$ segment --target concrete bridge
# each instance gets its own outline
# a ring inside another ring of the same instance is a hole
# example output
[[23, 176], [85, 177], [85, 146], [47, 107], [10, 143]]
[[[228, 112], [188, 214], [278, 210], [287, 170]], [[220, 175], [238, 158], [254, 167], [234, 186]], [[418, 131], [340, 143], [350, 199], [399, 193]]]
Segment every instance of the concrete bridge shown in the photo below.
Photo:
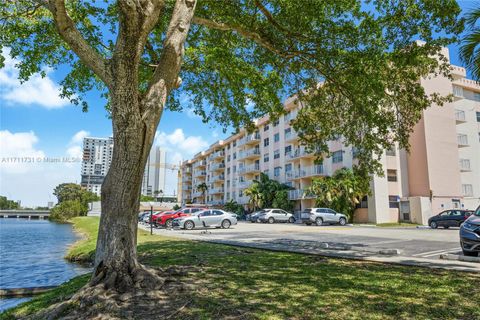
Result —
[[50, 214], [50, 210], [0, 210], [0, 218], [18, 218], [37, 219], [41, 219], [48, 218]]

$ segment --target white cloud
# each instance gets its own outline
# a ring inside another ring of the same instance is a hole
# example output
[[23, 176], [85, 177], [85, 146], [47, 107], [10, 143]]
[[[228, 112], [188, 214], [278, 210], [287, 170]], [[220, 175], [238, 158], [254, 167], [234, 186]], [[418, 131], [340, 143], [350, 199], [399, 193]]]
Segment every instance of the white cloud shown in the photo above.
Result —
[[2, 54], [5, 58], [5, 64], [4, 68], [0, 69], [0, 99], [4, 100], [10, 105], [20, 104], [23, 105], [37, 105], [49, 109], [54, 109], [61, 108], [69, 104], [69, 100], [60, 98], [60, 86], [58, 85], [48, 76], [50, 70], [46, 69], [45, 70], [47, 74], [44, 78], [37, 74], [33, 75], [28, 81], [21, 83], [18, 79], [18, 71], [14, 66], [20, 62], [20, 60], [11, 58], [9, 54], [9, 50], [4, 50]]
[[48, 201], [56, 201], [56, 198], [52, 195], [53, 190], [58, 184], [66, 182], [79, 182], [80, 178], [81, 156], [81, 148], [77, 145], [68, 145], [62, 155], [49, 155], [35, 146], [39, 143], [39, 139], [34, 132], [19, 132], [13, 133], [7, 130], [2, 130], [0, 134], [0, 194], [14, 200], [22, 200], [22, 205], [31, 206], [46, 206]]
[[74, 135], [70, 141], [70, 144], [82, 144], [84, 138], [90, 135], [90, 132], [84, 130], [80, 130]]
[[167, 149], [173, 150], [183, 155], [185, 159], [190, 157], [196, 153], [208, 147], [208, 142], [200, 136], [186, 136], [181, 128], [176, 128], [172, 133], [168, 134], [164, 132], [157, 132], [154, 143], [155, 145], [159, 145]]

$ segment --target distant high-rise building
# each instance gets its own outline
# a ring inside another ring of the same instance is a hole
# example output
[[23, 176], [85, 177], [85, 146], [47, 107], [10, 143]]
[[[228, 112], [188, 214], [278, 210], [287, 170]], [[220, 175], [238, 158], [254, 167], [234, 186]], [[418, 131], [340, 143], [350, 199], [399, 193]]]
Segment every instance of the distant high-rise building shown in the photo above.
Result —
[[145, 169], [144, 176], [142, 184], [142, 189], [141, 194], [149, 196], [156, 196], [159, 191], [165, 192], [166, 186], [166, 152], [159, 147], [154, 145], [151, 150], [147, 162]]
[[90, 191], [100, 196], [101, 191], [101, 186], [108, 171], [110, 166], [113, 152], [113, 137], [106, 138], [86, 137], [83, 142], [83, 155], [81, 171], [81, 185]]
[[[108, 172], [112, 159], [114, 145], [112, 136], [108, 138], [86, 137], [83, 143], [83, 157], [81, 171], [81, 185], [90, 191], [98, 195], [101, 195], [101, 186]], [[165, 191], [166, 169], [166, 152], [157, 146], [153, 146], [146, 165], [141, 191], [142, 195], [155, 196], [155, 192], [161, 190]]]

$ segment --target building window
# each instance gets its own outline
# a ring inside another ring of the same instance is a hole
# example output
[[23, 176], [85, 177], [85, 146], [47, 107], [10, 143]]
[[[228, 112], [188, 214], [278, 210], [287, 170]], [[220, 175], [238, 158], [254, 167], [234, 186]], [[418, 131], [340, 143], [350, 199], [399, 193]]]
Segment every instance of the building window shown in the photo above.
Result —
[[480, 93], [476, 92], [474, 92], [473, 95], [475, 101], [480, 101]]
[[480, 112], [476, 112], [476, 118], [477, 122], [479, 122], [480, 124]]
[[399, 196], [397, 195], [389, 195], [389, 208], [399, 208]]
[[236, 157], [236, 152], [234, 152], [233, 154], [233, 158], [235, 161]]
[[387, 180], [391, 182], [396, 182], [397, 180], [397, 170], [389, 169], [387, 171]]
[[269, 153], [265, 153], [264, 156], [264, 163], [269, 162]]
[[264, 174], [268, 176], [269, 176], [269, 169], [267, 169], [263, 171]]
[[280, 157], [280, 152], [278, 149], [274, 151], [274, 159], [279, 159]]
[[285, 167], [285, 173], [291, 172], [292, 170], [292, 164], [290, 163], [288, 164], [286, 164]]
[[236, 147], [237, 143], [236, 139], [233, 143], [233, 147]]
[[473, 195], [473, 188], [472, 184], [462, 184], [462, 192], [463, 196], [470, 197], [474, 196]]
[[227, 146], [227, 150], [230, 150], [231, 146], [229, 143]]
[[264, 141], [264, 147], [270, 146], [269, 145], [269, 138], [265, 138]]
[[274, 170], [274, 177], [276, 177], [280, 176], [281, 168], [282, 167], [275, 167]]
[[274, 142], [279, 142], [280, 140], [280, 134], [278, 133], [277, 132], [274, 136]]
[[286, 155], [290, 154], [292, 150], [292, 146], [290, 145], [288, 146], [286, 146], [285, 149], [285, 155]]
[[389, 156], [396, 156], [396, 152], [395, 147], [391, 147], [393, 148], [386, 150], [386, 155]]
[[343, 152], [344, 151], [341, 150], [333, 152], [332, 157], [332, 162], [335, 163], [339, 163], [343, 161]]
[[227, 168], [227, 174], [230, 174], [231, 173], [231, 169], [229, 168]]
[[279, 125], [279, 120], [278, 119], [273, 122], [273, 127], [275, 127]]
[[233, 169], [233, 173], [236, 173], [236, 166], [234, 164]]
[[267, 123], [264, 127], [264, 132], [268, 131], [269, 130], [269, 126]]

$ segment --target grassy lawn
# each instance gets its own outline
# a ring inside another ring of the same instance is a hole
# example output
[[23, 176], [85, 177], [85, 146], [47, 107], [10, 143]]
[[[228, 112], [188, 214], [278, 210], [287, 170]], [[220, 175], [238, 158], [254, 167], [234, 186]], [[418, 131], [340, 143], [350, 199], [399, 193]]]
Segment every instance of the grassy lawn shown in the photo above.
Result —
[[[480, 294], [480, 275], [475, 274], [418, 268], [349, 260], [327, 258], [240, 248], [150, 235], [146, 232], [139, 231], [139, 255], [143, 263], [153, 266], [190, 265], [202, 265], [202, 271], [188, 276], [198, 286], [184, 298], [192, 301], [177, 317], [184, 319], [222, 319], [226, 318], [249, 319], [480, 319], [480, 306], [477, 301]], [[88, 281], [88, 277], [84, 276], [74, 279], [57, 289], [39, 296], [0, 316], [1, 320], [29, 314], [64, 298]], [[89, 237], [70, 250], [68, 257], [81, 260], [93, 254], [98, 218], [78, 218], [73, 221], [76, 228]]]
[[377, 227], [411, 227], [415, 228], [418, 226], [420, 226], [420, 224], [410, 223], [403, 222], [399, 223], [384, 223], [376, 224]]

